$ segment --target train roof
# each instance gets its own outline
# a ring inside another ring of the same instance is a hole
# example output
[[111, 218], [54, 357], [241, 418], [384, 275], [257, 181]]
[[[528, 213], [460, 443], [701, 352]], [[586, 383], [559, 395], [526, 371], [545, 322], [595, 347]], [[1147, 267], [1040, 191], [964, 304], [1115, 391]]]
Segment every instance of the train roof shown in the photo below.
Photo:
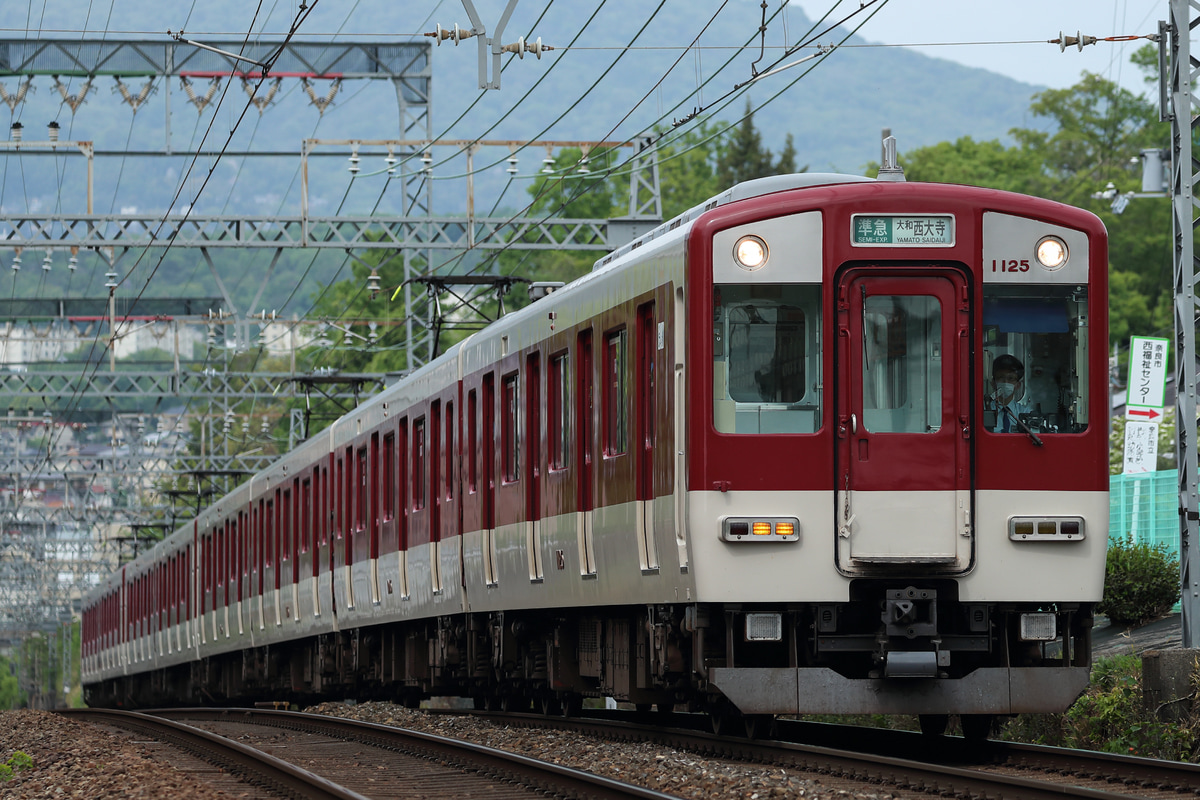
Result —
[[663, 223], [649, 232], [594, 262], [593, 270], [599, 269], [625, 254], [670, 231], [677, 229], [708, 211], [719, 206], [763, 195], [803, 188], [861, 182], [876, 182], [875, 178], [835, 173], [794, 173], [761, 178], [739, 183], [670, 220]]

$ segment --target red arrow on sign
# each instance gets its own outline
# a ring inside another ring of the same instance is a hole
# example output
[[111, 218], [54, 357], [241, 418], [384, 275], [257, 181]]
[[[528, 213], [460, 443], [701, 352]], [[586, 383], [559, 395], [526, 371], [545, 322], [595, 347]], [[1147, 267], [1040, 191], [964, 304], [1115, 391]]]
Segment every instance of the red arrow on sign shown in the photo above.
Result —
[[1147, 417], [1148, 420], [1152, 420], [1161, 415], [1154, 409], [1136, 410], [1130, 409], [1127, 413], [1128, 416], [1142, 416]]

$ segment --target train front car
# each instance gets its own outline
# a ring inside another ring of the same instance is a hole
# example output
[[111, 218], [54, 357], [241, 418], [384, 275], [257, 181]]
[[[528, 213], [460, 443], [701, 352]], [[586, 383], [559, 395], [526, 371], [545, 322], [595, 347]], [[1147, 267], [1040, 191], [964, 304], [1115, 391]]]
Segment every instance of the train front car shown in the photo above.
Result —
[[777, 192], [783, 178], [746, 184], [695, 221], [688, 243], [689, 570], [697, 602], [687, 622], [699, 653], [694, 668], [742, 714], [827, 713], [917, 714], [933, 729], [954, 713], [975, 733], [996, 715], [1064, 710], [1087, 685], [1094, 603], [1101, 599], [1108, 528], [1107, 241], [1102, 222], [1088, 212], [1040, 199], [970, 187], [792, 175], [792, 188]]

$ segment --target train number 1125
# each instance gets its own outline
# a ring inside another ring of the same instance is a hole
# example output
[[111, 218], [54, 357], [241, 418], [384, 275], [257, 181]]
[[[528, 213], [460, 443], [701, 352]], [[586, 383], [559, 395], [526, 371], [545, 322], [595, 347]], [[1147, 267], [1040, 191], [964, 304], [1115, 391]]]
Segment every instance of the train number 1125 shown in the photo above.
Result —
[[1030, 263], [1028, 259], [1017, 260], [993, 259], [991, 272], [1027, 272], [1030, 268]]

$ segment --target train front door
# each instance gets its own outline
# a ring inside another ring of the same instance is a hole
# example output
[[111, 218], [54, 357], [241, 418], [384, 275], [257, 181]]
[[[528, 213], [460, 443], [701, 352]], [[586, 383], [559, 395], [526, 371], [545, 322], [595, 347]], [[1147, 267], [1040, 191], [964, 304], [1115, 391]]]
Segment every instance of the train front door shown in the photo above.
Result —
[[968, 426], [970, 415], [970, 313], [967, 286], [962, 274], [952, 269], [890, 270], [868, 267], [846, 270], [839, 281], [837, 299], [837, 507], [838, 566], [847, 572], [858, 572], [876, 567], [921, 564], [944, 569], [966, 569], [971, 559], [971, 504]]

